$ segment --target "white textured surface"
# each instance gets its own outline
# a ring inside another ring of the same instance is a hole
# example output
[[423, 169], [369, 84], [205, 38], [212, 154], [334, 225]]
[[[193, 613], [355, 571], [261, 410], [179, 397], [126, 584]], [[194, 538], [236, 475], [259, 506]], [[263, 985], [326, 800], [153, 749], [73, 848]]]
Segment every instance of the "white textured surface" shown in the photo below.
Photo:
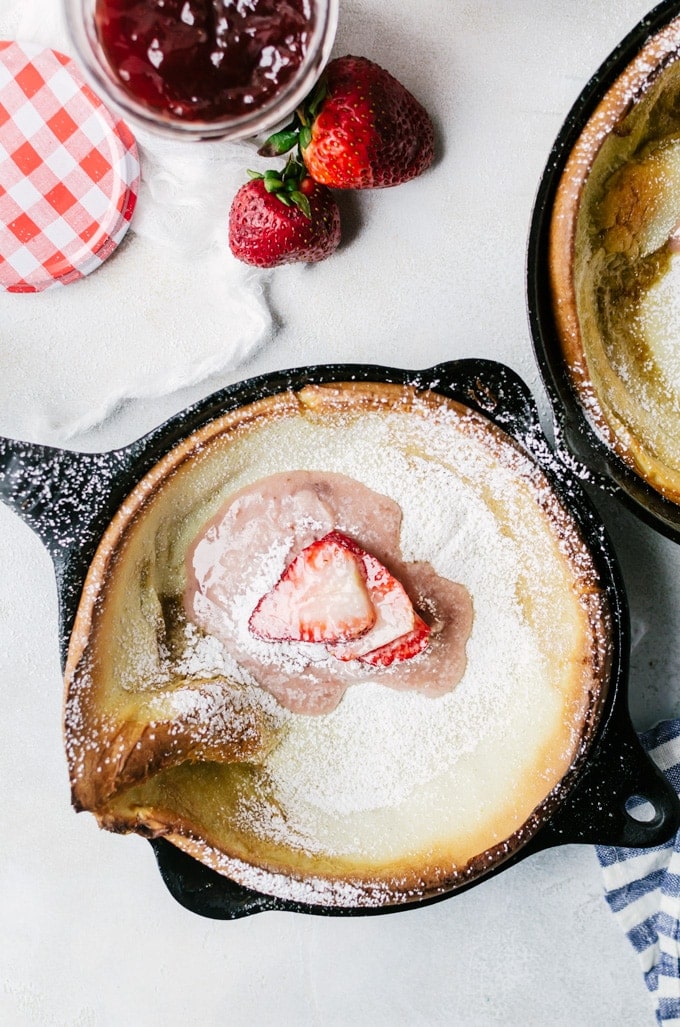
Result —
[[[89, 817], [71, 812], [60, 732], [61, 701], [56, 630], [56, 596], [49, 560], [36, 538], [5, 508], [0, 506], [0, 778], [3, 798], [0, 807], [0, 1022], [13, 1026], [117, 1027], [122, 1024], [287, 1025], [540, 1025], [652, 1027], [652, 1011], [635, 959], [604, 903], [599, 868], [590, 848], [568, 847], [546, 852], [452, 900], [396, 916], [344, 920], [271, 913], [229, 924], [202, 920], [177, 907], [163, 886], [145, 841], [100, 833]], [[247, 364], [151, 401], [129, 403], [97, 429], [74, 436], [71, 444], [98, 449], [123, 444], [210, 389], [251, 373], [315, 361], [355, 359], [421, 367], [447, 358], [477, 355], [502, 359], [521, 373], [545, 407], [529, 340], [524, 303], [524, 253], [533, 198], [548, 151], [571, 104], [601, 61], [652, 4], [637, 0], [426, 0], [409, 6], [394, 0], [343, 0], [337, 52], [362, 52], [388, 67], [413, 89], [435, 116], [441, 159], [427, 176], [398, 190], [342, 198], [347, 242], [335, 257], [319, 266], [286, 268], [255, 278], [274, 314], [269, 340]], [[680, 552], [612, 503], [601, 502], [624, 566], [636, 640], [631, 673], [631, 709], [640, 728], [680, 711]], [[66, 432], [57, 387], [44, 362], [46, 332], [62, 315], [46, 295], [0, 310], [0, 432], [49, 441]], [[176, 300], [165, 306], [181, 348], [215, 329], [200, 282], [178, 275]], [[134, 244], [117, 256], [115, 286], [127, 291], [135, 267]], [[114, 355], [116, 364], [135, 371], [136, 341], [126, 334]], [[10, 25], [18, 7], [27, 12], [28, 0], [0, 0], [0, 26]], [[17, 322], [28, 312], [30, 324], [17, 347]], [[71, 381], [64, 363], [74, 357], [65, 349], [58, 383]], [[140, 315], [137, 336], [149, 341], [151, 327]]]
[[[167, 395], [225, 370], [234, 370], [262, 341], [271, 323], [258, 278], [231, 256], [224, 228], [225, 213], [241, 181], [252, 149], [245, 144], [219, 145], [205, 143], [197, 148], [141, 134], [138, 139], [143, 178], [129, 234], [97, 273], [73, 285], [33, 297], [0, 292], [0, 323], [13, 326], [5, 338], [0, 364], [5, 390], [0, 418], [0, 431], [62, 445], [122, 408], [127, 401]], [[60, 0], [0, 0], [0, 38], [29, 39], [72, 54], [62, 18]]]

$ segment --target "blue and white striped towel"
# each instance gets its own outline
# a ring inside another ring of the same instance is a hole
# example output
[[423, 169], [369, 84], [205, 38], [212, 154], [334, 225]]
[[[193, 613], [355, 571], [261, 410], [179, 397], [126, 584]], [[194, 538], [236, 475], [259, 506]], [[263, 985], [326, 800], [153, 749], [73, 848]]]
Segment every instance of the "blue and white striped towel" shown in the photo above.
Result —
[[[640, 961], [647, 986], [655, 1002], [657, 1022], [665, 1026], [680, 1025], [680, 831], [675, 839], [662, 846], [642, 850], [601, 846], [597, 847], [597, 855], [603, 870], [606, 900], [631, 943]], [[664, 722], [640, 736], [642, 744], [680, 795], [680, 719]]]

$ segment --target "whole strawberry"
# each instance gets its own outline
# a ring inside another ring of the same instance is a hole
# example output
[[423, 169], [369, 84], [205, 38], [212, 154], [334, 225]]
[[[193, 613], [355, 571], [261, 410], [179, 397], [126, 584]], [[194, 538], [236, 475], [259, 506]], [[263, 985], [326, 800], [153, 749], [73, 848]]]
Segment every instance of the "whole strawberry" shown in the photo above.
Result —
[[330, 191], [310, 178], [302, 166], [294, 160], [290, 160], [283, 173], [271, 170], [261, 174], [249, 171], [252, 179], [241, 187], [233, 200], [229, 217], [229, 245], [234, 256], [245, 263], [263, 268], [269, 268], [293, 262], [318, 262], [329, 256], [339, 245], [341, 234], [339, 209]]
[[260, 152], [270, 155], [284, 153], [298, 141], [302, 158], [312, 179], [334, 189], [362, 189], [394, 186], [413, 179], [429, 167], [434, 157], [434, 127], [425, 109], [401, 83], [379, 65], [364, 57], [344, 56], [329, 63], [318, 85], [304, 106], [297, 111], [293, 123], [270, 139]]

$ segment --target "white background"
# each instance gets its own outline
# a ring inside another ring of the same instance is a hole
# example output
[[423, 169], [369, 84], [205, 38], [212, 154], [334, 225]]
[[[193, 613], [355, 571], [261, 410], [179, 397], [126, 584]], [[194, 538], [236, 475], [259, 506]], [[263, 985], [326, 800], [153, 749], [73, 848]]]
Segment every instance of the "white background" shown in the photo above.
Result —
[[[541, 854], [459, 896], [428, 908], [375, 918], [335, 919], [272, 912], [229, 924], [204, 920], [182, 910], [166, 892], [144, 840], [101, 833], [89, 816], [71, 812], [62, 743], [56, 595], [49, 559], [37, 540], [10, 510], [0, 508], [0, 1022], [10, 1025], [267, 1025], [271, 1024], [652, 1025], [654, 1013], [633, 953], [603, 901], [599, 866], [590, 847], [565, 847]], [[103, 327], [74, 318], [54, 294], [0, 301], [0, 432], [87, 449], [116, 447], [135, 438], [198, 396], [252, 373], [319, 361], [367, 361], [417, 368], [455, 357], [480, 356], [503, 360], [524, 376], [549, 419], [528, 333], [525, 306], [525, 248], [534, 195], [553, 140], [574, 100], [606, 55], [650, 8], [643, 0], [496, 0], [342, 0], [336, 51], [371, 56], [405, 82], [432, 113], [438, 134], [438, 162], [423, 178], [394, 190], [340, 197], [346, 241], [334, 258], [314, 267], [296, 266], [244, 277], [219, 244], [206, 258], [226, 261], [225, 303], [240, 295], [263, 312], [263, 326], [248, 337], [249, 357], [235, 368], [228, 324], [216, 323], [219, 295], [208, 304], [186, 251], [180, 252], [167, 309], [166, 345], [205, 356], [206, 345], [224, 344], [223, 370], [187, 388], [172, 388], [191, 377], [179, 366], [152, 398], [130, 401], [86, 434], [67, 413], [84, 392], [74, 352], [90, 353]], [[680, 551], [610, 501], [599, 502], [620, 555], [632, 610], [634, 645], [630, 686], [633, 718], [640, 729], [680, 711]], [[108, 406], [135, 392], [136, 341], [151, 337], [143, 314], [133, 310], [134, 335], [121, 333], [97, 358], [101, 381], [127, 367], [129, 380]], [[132, 277], [141, 231], [93, 279], [68, 289], [107, 290], [113, 303]], [[168, 275], [158, 238], [155, 263], [146, 261], [148, 289]], [[16, 0], [0, 0], [0, 25], [19, 25]], [[222, 153], [228, 165], [254, 163], [247, 148]], [[35, 36], [46, 43], [53, 26], [41, 25]]]

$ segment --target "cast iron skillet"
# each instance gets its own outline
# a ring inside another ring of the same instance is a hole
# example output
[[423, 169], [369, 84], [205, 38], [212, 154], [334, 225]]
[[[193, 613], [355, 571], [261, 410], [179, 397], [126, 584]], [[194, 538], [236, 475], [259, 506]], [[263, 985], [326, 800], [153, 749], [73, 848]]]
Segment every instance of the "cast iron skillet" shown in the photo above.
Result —
[[[667, 841], [680, 826], [680, 804], [672, 787], [644, 754], [629, 719], [626, 696], [629, 644], [628, 610], [618, 566], [602, 523], [572, 473], [555, 459], [542, 432], [533, 398], [524, 383], [509, 368], [494, 362], [473, 359], [446, 363], [418, 372], [372, 365], [325, 365], [277, 372], [230, 386], [180, 413], [140, 440], [120, 450], [96, 454], [79, 453], [0, 438], [0, 499], [14, 509], [41, 539], [52, 557], [58, 587], [60, 648], [63, 666], [85, 575], [101, 536], [120, 504], [144, 474], [175, 445], [215, 417], [260, 398], [306, 385], [355, 380], [404, 384], [437, 391], [487, 416], [531, 453], [575, 517], [592, 552], [611, 610], [613, 660], [607, 696], [589, 753], [572, 774], [564, 797], [530, 842], [489, 873], [495, 873], [544, 848], [573, 841], [646, 848]], [[249, 891], [204, 866], [163, 840], [151, 841], [164, 882], [176, 900], [192, 912], [218, 919], [231, 919], [266, 910], [293, 910], [302, 912], [367, 915], [372, 910], [331, 908], [293, 903]], [[653, 819], [642, 823], [627, 813], [626, 804], [633, 796], [647, 799], [655, 809]]]
[[666, 499], [625, 464], [593, 429], [584, 413], [564, 362], [553, 313], [549, 275], [549, 240], [551, 215], [558, 185], [571, 151], [593, 112], [615, 81], [650, 39], [680, 14], [680, 0], [666, 0], [642, 19], [610, 55], [586, 85], [568, 115], [553, 146], [540, 183], [533, 211], [528, 244], [527, 269], [528, 310], [535, 352], [545, 387], [553, 409], [556, 451], [584, 481], [591, 481], [626, 504], [644, 521], [674, 541], [680, 541], [680, 506]]

